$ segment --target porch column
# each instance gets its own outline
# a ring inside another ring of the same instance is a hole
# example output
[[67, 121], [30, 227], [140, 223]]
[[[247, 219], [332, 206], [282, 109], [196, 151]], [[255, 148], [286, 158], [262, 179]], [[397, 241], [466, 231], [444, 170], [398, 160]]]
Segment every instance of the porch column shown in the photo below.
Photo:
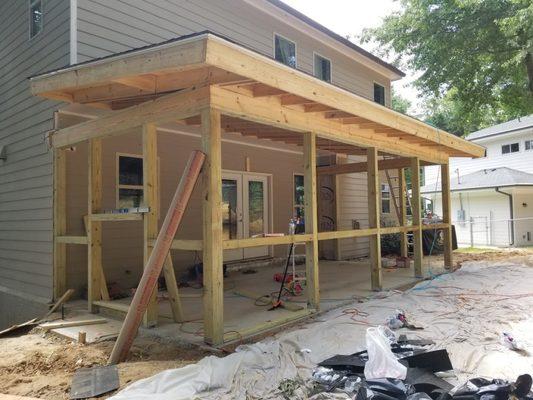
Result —
[[89, 141], [88, 150], [88, 161], [89, 165], [88, 178], [88, 203], [87, 236], [88, 242], [88, 308], [90, 312], [94, 311], [93, 302], [99, 300], [101, 291], [102, 251], [102, 222], [92, 220], [92, 214], [101, 213], [102, 201], [102, 143], [101, 139], [93, 139]]
[[66, 234], [66, 154], [64, 149], [56, 148], [54, 151], [54, 162], [53, 169], [54, 173], [53, 180], [53, 204], [54, 220], [53, 224], [54, 240], [54, 246], [53, 261], [54, 265], [53, 272], [53, 294], [55, 301], [66, 292], [66, 244], [57, 242], [57, 237], [62, 236]]
[[221, 119], [220, 112], [212, 109], [206, 109], [201, 112], [202, 147], [206, 157], [203, 169], [203, 191], [202, 195], [203, 209], [203, 274], [204, 294], [203, 298], [204, 304], [204, 339], [207, 343], [215, 345], [222, 344], [224, 340], [223, 275], [222, 211], [221, 139]]
[[413, 228], [414, 254], [414, 267], [415, 277], [422, 277], [422, 262], [423, 258], [422, 235], [421, 207], [420, 190], [420, 163], [419, 158], [415, 157], [411, 159], [411, 187], [412, 195], [411, 204], [414, 230]]
[[442, 202], [443, 222], [448, 226], [443, 230], [444, 242], [444, 265], [446, 269], [453, 269], [453, 253], [452, 236], [451, 213], [451, 203], [450, 180], [449, 164], [443, 164], [441, 167], [441, 178], [442, 184], [441, 188]]
[[307, 306], [318, 311], [320, 302], [319, 283], [318, 248], [318, 226], [316, 168], [316, 133], [310, 132], [303, 136], [304, 185], [304, 198], [305, 206], [304, 210], [305, 226], [305, 230], [307, 234], [312, 234], [313, 238], [310, 242], [306, 242], [306, 280], [308, 296]]
[[[158, 217], [159, 213], [158, 206], [158, 186], [157, 147], [157, 129], [155, 124], [143, 124], [142, 134], [143, 156], [143, 198], [144, 206], [149, 207], [149, 212], [144, 214], [144, 222], [143, 239], [144, 243], [143, 250], [143, 265], [146, 266], [152, 250], [149, 244], [157, 238], [158, 232]], [[151, 296], [143, 321], [144, 327], [151, 327], [157, 325], [158, 316], [157, 293], [157, 286]]]
[[372, 147], [367, 149], [367, 162], [368, 166], [367, 173], [368, 195], [368, 208], [369, 228], [376, 228], [376, 234], [369, 237], [371, 272], [371, 289], [377, 291], [382, 290], [382, 272], [381, 259], [380, 214], [381, 210], [379, 173], [378, 164], [378, 153], [376, 148]]
[[[399, 204], [400, 212], [399, 225], [403, 227], [407, 226], [406, 209], [406, 189], [405, 168], [398, 168], [398, 174], [399, 190], [398, 188], [399, 196]], [[408, 253], [407, 240], [407, 232], [403, 230], [400, 234], [400, 255], [403, 257], [407, 257]]]

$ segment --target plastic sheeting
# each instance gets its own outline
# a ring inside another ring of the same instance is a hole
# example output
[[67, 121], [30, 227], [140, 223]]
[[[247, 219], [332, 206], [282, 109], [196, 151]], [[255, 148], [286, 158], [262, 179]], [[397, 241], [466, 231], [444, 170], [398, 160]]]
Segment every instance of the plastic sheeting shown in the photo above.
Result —
[[[234, 354], [221, 358], [212, 356], [204, 358], [197, 364], [163, 372], [149, 378], [135, 382], [114, 396], [112, 400], [145, 400], [149, 399], [174, 400], [195, 398], [206, 399], [245, 399], [254, 398], [275, 399], [284, 398], [278, 388], [281, 381], [292, 378], [302, 386], [291, 398], [307, 398], [306, 391], [313, 369], [319, 362], [336, 354], [350, 354], [365, 349], [365, 332], [368, 327], [383, 324], [389, 314], [400, 308], [425, 329], [417, 332], [402, 329], [398, 331], [412, 337], [435, 340], [434, 348], [447, 348], [459, 379], [450, 381], [456, 383], [478, 376], [482, 376], [514, 380], [519, 374], [533, 371], [533, 359], [527, 352], [533, 351], [533, 258], [522, 257], [505, 263], [472, 262], [464, 264], [461, 270], [419, 284], [405, 293], [390, 292], [387, 296], [348, 306], [370, 314], [367, 318], [339, 310], [331, 311], [304, 327], [249, 346], [240, 346]], [[526, 352], [517, 353], [502, 346], [499, 339], [503, 331], [510, 332], [523, 343]], [[348, 398], [341, 394], [319, 394], [312, 398]], [[311, 349], [310, 353], [301, 349]]]

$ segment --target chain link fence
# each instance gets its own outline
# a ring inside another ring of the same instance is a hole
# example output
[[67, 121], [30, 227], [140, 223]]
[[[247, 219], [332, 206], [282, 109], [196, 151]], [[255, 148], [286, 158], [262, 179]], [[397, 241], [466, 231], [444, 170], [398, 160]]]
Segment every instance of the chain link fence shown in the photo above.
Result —
[[533, 246], [533, 218], [497, 219], [493, 219], [487, 216], [473, 216], [464, 221], [457, 221], [453, 222], [456, 230], [458, 244], [460, 247], [469, 246], [473, 247], [480, 246], [508, 247], [511, 246]]

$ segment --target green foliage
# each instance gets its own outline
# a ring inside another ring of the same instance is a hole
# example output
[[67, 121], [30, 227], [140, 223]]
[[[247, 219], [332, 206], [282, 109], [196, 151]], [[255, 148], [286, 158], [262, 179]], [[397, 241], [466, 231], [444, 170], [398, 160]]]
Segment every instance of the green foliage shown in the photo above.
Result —
[[408, 114], [408, 111], [412, 104], [409, 100], [403, 97], [399, 94], [392, 90], [392, 109], [399, 112], [404, 114]]
[[427, 112], [428, 122], [459, 135], [489, 125], [533, 112], [533, 2], [529, 0], [401, 0], [402, 10], [385, 18], [382, 27], [365, 31], [364, 40], [376, 40], [386, 55], [397, 54], [396, 63], [405, 62], [409, 68], [422, 72], [415, 84], [429, 100]]

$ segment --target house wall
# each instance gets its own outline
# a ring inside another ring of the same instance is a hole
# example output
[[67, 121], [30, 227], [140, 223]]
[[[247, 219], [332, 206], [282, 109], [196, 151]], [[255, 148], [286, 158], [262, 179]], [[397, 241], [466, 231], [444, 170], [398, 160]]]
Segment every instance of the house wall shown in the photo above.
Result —
[[291, 22], [294, 17], [287, 14], [285, 22], [278, 20], [243, 0], [171, 0], [167, 1], [149, 0], [132, 0], [127, 2], [96, 0], [78, 0], [77, 23], [77, 36], [78, 62], [100, 57], [185, 35], [206, 30], [222, 35], [269, 57], [274, 56], [274, 32], [279, 34], [295, 42], [297, 50], [297, 68], [313, 75], [313, 51], [332, 60], [332, 76], [333, 84], [373, 100], [373, 87], [374, 81], [384, 86], [386, 91], [386, 102], [390, 107], [390, 82], [388, 78], [353, 60], [347, 56], [294, 28]]
[[27, 1], [13, 0], [2, 0], [0, 6], [0, 146], [6, 147], [7, 161], [0, 161], [0, 329], [11, 323], [15, 323], [35, 317], [52, 295], [52, 156], [45, 143], [45, 135], [53, 126], [53, 111], [59, 103], [34, 97], [30, 94], [28, 77], [69, 64], [69, 2], [64, 0], [44, 0], [43, 32], [29, 40], [29, 10]]
[[513, 201], [515, 240], [515, 246], [529, 246], [533, 245], [533, 188], [516, 188], [512, 190], [513, 196]]
[[[251, 157], [251, 172], [272, 174], [271, 187], [273, 225], [270, 231], [286, 233], [293, 208], [293, 173], [303, 173], [303, 159], [296, 147], [290, 151], [281, 151], [257, 146], [265, 145], [265, 141], [256, 141], [253, 145], [231, 143], [224, 140], [222, 148], [223, 157], [222, 166], [224, 170], [244, 171], [245, 157]], [[128, 221], [124, 222], [103, 222], [103, 265], [108, 283], [115, 282], [124, 289], [137, 286], [142, 270], [143, 226], [141, 221]], [[191, 150], [201, 148], [200, 137], [159, 131], [158, 136], [158, 153], [160, 169], [160, 188], [161, 224], [183, 171]], [[83, 216], [87, 214], [87, 144], [81, 144], [67, 154], [67, 209], [68, 233], [74, 235], [83, 234]], [[103, 140], [102, 168], [103, 172], [103, 210], [116, 208], [116, 153], [142, 154], [141, 134], [133, 133], [124, 136], [112, 137]], [[86, 291], [87, 273], [87, 246], [68, 245], [67, 268], [67, 286], [78, 289], [78, 295], [83, 295]], [[201, 184], [197, 184], [179, 229], [176, 235], [176, 239], [202, 239], [202, 217]], [[187, 269], [201, 259], [202, 254], [189, 251], [171, 251], [177, 276], [182, 275]], [[275, 246], [274, 256], [281, 257], [286, 255], [287, 246]]]

